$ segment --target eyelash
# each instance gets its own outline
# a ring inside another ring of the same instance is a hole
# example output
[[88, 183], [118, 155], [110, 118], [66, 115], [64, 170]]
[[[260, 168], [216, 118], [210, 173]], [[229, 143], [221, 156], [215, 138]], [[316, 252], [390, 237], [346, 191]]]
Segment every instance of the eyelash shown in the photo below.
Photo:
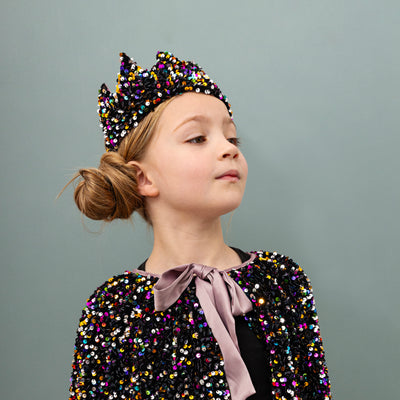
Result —
[[[188, 143], [200, 144], [205, 142], [206, 141], [206, 137], [204, 136], [198, 136], [189, 140], [188, 139]], [[234, 145], [238, 147], [240, 146], [240, 139], [236, 137], [231, 137], [233, 138], [227, 138], [228, 141]], [[198, 139], [201, 139], [201, 141], [198, 141]]]
[[228, 142], [229, 141], [237, 147], [239, 147], [241, 143], [239, 138], [235, 137], [231, 138], [228, 138]]
[[[188, 143], [200, 144], [205, 142], [206, 140], [205, 136], [198, 136], [193, 138], [189, 140], [188, 139]], [[198, 141], [198, 139], [201, 139], [201, 141]]]

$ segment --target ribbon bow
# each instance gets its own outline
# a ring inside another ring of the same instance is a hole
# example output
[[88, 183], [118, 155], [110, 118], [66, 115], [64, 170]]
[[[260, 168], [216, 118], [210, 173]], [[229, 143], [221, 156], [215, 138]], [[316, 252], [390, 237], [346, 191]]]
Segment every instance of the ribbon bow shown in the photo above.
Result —
[[225, 271], [198, 264], [189, 264], [173, 268], [163, 273], [154, 287], [155, 310], [164, 311], [177, 301], [195, 276], [196, 294], [205, 314], [206, 319], [221, 349], [225, 365], [225, 372], [233, 400], [244, 400], [256, 392], [245, 364], [240, 354], [235, 328], [234, 316], [242, 315], [252, 310], [252, 304], [243, 291]]

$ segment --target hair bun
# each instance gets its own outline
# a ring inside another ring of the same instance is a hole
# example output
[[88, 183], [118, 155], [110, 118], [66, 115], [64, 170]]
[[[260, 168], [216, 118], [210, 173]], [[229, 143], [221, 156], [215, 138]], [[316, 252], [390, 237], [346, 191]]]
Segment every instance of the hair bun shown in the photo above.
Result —
[[125, 160], [117, 153], [107, 152], [101, 158], [99, 168], [80, 169], [79, 172], [83, 179], [78, 184], [75, 190], [74, 196], [76, 204], [83, 214], [94, 220], [100, 220], [111, 221], [117, 218], [126, 219], [130, 217], [135, 210], [139, 211], [144, 208], [144, 201], [142, 196], [138, 193], [137, 188], [136, 172], [135, 168], [125, 162]]

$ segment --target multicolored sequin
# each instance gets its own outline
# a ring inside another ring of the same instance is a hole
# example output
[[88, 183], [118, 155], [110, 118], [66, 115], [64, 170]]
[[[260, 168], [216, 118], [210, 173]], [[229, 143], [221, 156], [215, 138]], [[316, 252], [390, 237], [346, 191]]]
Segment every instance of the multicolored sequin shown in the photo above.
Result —
[[231, 116], [232, 115], [230, 104], [217, 85], [198, 65], [190, 61], [179, 60], [170, 52], [158, 52], [156, 64], [149, 70], [140, 67], [124, 53], [120, 53], [121, 65], [117, 80], [116, 93], [112, 94], [104, 83], [100, 87], [98, 99], [100, 120], [104, 135], [106, 151], [115, 151], [125, 136], [132, 128], [136, 127], [143, 118], [162, 102], [177, 95], [192, 91], [212, 95], [224, 102]]
[[[195, 293], [194, 280], [174, 305], [165, 312], [155, 312], [154, 307], [153, 287], [158, 277], [135, 271], [113, 277], [98, 289], [88, 301], [81, 318], [76, 341], [70, 391], [70, 400], [87, 399], [231, 399], [224, 371], [224, 361], [219, 347], [208, 325]], [[308, 279], [301, 268], [291, 260], [279, 254], [259, 251], [254, 261], [237, 269], [230, 270], [229, 275], [236, 281], [253, 303], [253, 310], [245, 316], [249, 326], [265, 346], [272, 378], [273, 398], [282, 400], [331, 399], [330, 387], [311, 286]]]

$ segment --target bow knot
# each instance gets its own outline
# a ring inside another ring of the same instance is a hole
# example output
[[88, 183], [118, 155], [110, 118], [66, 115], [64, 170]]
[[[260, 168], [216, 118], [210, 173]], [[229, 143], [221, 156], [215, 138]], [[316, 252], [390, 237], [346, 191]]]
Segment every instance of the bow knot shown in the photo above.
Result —
[[[213, 269], [204, 265], [200, 265], [192, 264], [194, 266], [193, 271], [193, 275], [198, 277], [203, 280], [206, 280], [208, 276], [213, 270]], [[200, 271], [199, 269], [198, 267], [200, 267]]]

